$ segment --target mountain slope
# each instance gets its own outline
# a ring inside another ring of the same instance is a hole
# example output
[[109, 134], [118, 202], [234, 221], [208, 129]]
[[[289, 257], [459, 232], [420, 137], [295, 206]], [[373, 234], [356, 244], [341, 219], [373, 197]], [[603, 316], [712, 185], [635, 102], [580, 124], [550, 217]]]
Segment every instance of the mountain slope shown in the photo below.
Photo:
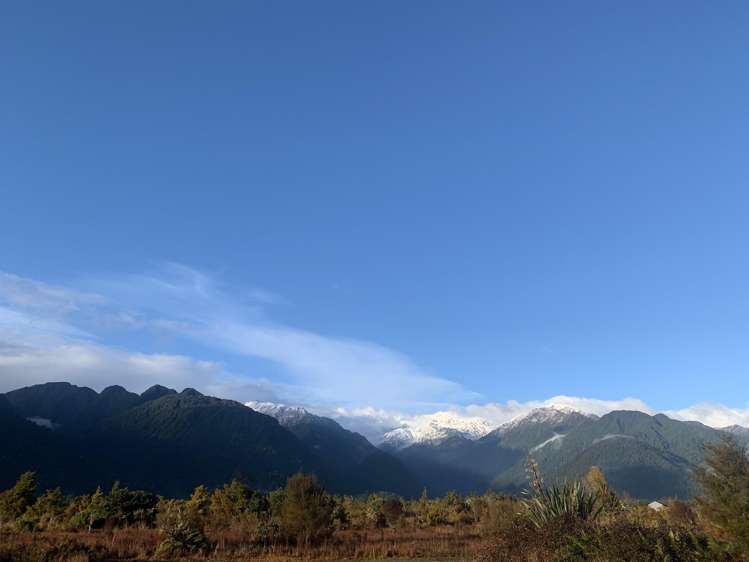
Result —
[[332, 419], [314, 415], [303, 408], [286, 406], [270, 403], [251, 402], [246, 405], [265, 414], [272, 416], [310, 448], [324, 469], [326, 478], [332, 483], [332, 488], [344, 493], [355, 493], [364, 490], [386, 490], [410, 496], [416, 494], [420, 490], [419, 483], [400, 461], [391, 455], [375, 447], [362, 435], [345, 429]]
[[[432, 485], [438, 490], [454, 488], [460, 491], [481, 491], [490, 487], [496, 476], [523, 462], [533, 447], [546, 443], [567, 432], [589, 418], [578, 412], [566, 409], [546, 408], [533, 411], [528, 415], [508, 423], [475, 440], [459, 435], [432, 441], [417, 443], [399, 450], [397, 454], [412, 471], [419, 471], [432, 481]], [[450, 482], [445, 482], [445, 475], [450, 475]]]
[[[583, 477], [591, 466], [598, 466], [604, 470], [610, 482], [618, 491], [638, 498], [687, 497], [695, 491], [690, 472], [704, 460], [704, 445], [719, 440], [726, 432], [697, 423], [673, 420], [661, 414], [652, 416], [639, 412], [622, 411], [612, 412], [599, 418], [563, 408], [543, 408], [505, 424], [479, 439], [452, 438], [433, 443], [415, 444], [397, 451], [397, 455], [410, 469], [424, 471], [433, 466], [425, 477], [439, 482], [440, 477], [448, 474], [454, 487], [459, 489], [478, 485], [516, 493], [527, 486], [526, 462], [529, 455], [537, 461], [547, 482]], [[740, 438], [744, 433], [738, 428], [731, 432]]]
[[[24, 470], [36, 470], [43, 486], [61, 486], [71, 493], [89, 491], [98, 485], [109, 486], [116, 480], [130, 486], [178, 496], [186, 496], [197, 484], [218, 485], [238, 476], [259, 488], [271, 488], [282, 485], [288, 476], [297, 471], [323, 472], [319, 462], [308, 447], [271, 417], [255, 412], [236, 402], [211, 398], [189, 389], [177, 394], [168, 389], [158, 388], [139, 397], [116, 386], [99, 393], [62, 382], [21, 389], [0, 397], [0, 435], [3, 445], [0, 481], [8, 485]], [[52, 422], [45, 428], [26, 421], [26, 417], [41, 418]]]

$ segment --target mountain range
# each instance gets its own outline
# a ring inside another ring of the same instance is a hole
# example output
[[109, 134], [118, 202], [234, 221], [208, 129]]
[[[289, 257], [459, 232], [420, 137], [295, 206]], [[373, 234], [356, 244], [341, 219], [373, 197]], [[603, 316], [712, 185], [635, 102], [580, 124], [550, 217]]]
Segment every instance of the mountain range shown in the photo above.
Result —
[[448, 415], [429, 416], [419, 426], [388, 432], [379, 447], [329, 418], [316, 415], [300, 407], [254, 402], [246, 404], [202, 395], [194, 389], [178, 391], [157, 385], [138, 395], [116, 385], [99, 392], [65, 383], [47, 383], [0, 394], [0, 488], [8, 487], [23, 470], [35, 470], [43, 487], [60, 486], [75, 494], [120, 481], [127, 486], [183, 497], [200, 483], [213, 487], [237, 477], [260, 489], [273, 489], [298, 470], [314, 472], [331, 492], [351, 494], [386, 491], [415, 497], [425, 486], [432, 496], [453, 489], [465, 493], [491, 488], [515, 494], [527, 486], [526, 463], [529, 455], [535, 458], [548, 482], [581, 477], [593, 466], [600, 466], [615, 489], [636, 498], [687, 497], [695, 492], [689, 473], [704, 460], [704, 445], [730, 434], [743, 443], [749, 442], [749, 429], [738, 427], [714, 429], [695, 422], [684, 422], [632, 411], [615, 411], [599, 417], [560, 407], [540, 408], [495, 428], [481, 418], [463, 419]]
[[411, 473], [394, 457], [376, 448], [359, 435], [344, 429], [332, 420], [309, 415], [290, 429], [283, 426], [274, 418], [234, 401], [205, 396], [191, 388], [178, 392], [157, 385], [138, 395], [119, 387], [110, 387], [99, 392], [65, 383], [48, 383], [19, 389], [0, 396], [0, 488], [8, 487], [24, 470], [35, 470], [42, 487], [62, 486], [66, 491], [79, 493], [120, 481], [125, 485], [174, 496], [186, 496], [197, 485], [217, 486], [237, 477], [259, 489], [270, 489], [283, 485], [287, 477], [298, 471], [315, 472], [329, 490], [341, 493], [362, 493], [372, 490], [388, 490], [405, 495], [415, 494], [419, 487]]

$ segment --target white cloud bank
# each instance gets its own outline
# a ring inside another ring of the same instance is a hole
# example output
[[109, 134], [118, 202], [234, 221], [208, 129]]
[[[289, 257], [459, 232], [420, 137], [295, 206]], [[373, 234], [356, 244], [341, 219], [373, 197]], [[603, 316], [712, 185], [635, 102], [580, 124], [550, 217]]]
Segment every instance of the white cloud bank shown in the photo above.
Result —
[[[268, 318], [270, 307], [285, 301], [268, 291], [227, 288], [215, 277], [175, 263], [150, 274], [90, 279], [80, 284], [87, 290], [52, 285], [0, 272], [0, 391], [52, 380], [64, 380], [98, 389], [117, 383], [139, 392], [155, 382], [180, 388], [191, 386], [211, 394], [243, 400], [280, 401], [305, 405], [314, 411], [337, 418], [344, 425], [370, 437], [398, 427], [420, 423], [422, 415], [443, 412], [465, 419], [480, 418], [496, 426], [535, 408], [556, 404], [599, 415], [618, 409], [637, 410], [652, 414], [657, 411], [634, 397], [616, 401], [564, 396], [529, 402], [483, 402], [483, 398], [451, 380], [429, 373], [406, 355], [373, 342], [329, 336], [275, 322]], [[199, 349], [227, 358], [249, 357], [262, 360], [284, 372], [284, 379], [253, 376], [230, 371], [222, 361], [168, 353], [149, 353], [105, 343], [96, 335], [104, 329], [164, 336], [197, 344]], [[663, 412], [676, 419], [700, 421], [710, 426], [749, 425], [749, 409], [734, 409], [718, 404], [698, 404], [691, 407]]]

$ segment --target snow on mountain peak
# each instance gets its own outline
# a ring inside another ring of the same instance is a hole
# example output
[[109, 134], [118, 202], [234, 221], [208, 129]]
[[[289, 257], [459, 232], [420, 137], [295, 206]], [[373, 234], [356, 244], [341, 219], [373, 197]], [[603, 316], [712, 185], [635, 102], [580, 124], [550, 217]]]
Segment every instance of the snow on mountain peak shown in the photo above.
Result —
[[482, 418], [464, 416], [451, 412], [437, 412], [433, 414], [418, 416], [405, 421], [401, 427], [392, 430], [384, 434], [383, 439], [384, 443], [397, 448], [403, 448], [416, 443], [437, 443], [451, 436], [458, 436], [473, 440], [482, 437], [494, 429], [495, 425]]
[[551, 424], [560, 423], [573, 414], [588, 417], [596, 417], [591, 414], [587, 414], [568, 406], [553, 404], [545, 407], [536, 408], [525, 414], [520, 415], [501, 425], [498, 429], [502, 432], [524, 425], [543, 423]]
[[244, 404], [248, 407], [260, 413], [268, 415], [278, 420], [281, 425], [291, 425], [310, 415], [311, 415], [305, 408], [298, 406], [291, 406], [283, 404], [268, 402], [251, 401]]

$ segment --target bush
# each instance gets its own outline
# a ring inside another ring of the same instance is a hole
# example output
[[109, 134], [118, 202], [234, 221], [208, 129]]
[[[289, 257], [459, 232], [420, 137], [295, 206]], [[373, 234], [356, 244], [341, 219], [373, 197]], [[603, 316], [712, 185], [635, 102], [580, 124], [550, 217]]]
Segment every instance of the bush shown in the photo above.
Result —
[[13, 487], [1, 493], [0, 494], [0, 526], [3, 524], [12, 523], [22, 515], [34, 502], [34, 496], [36, 489], [36, 481], [34, 472], [25, 472], [19, 478]]
[[745, 447], [741, 446], [731, 437], [726, 437], [721, 442], [706, 445], [705, 467], [699, 467], [695, 472], [695, 479], [702, 488], [704, 494], [696, 500], [700, 514], [711, 523], [717, 534], [733, 542], [737, 554], [749, 558], [749, 461]]
[[198, 513], [185, 502], [177, 500], [169, 500], [162, 503], [162, 511], [159, 516], [160, 522], [160, 529], [164, 537], [157, 548], [156, 555], [169, 557], [195, 553], [207, 550], [209, 545], [204, 532]]
[[114, 525], [119, 527], [132, 526], [150, 527], [154, 524], [156, 517], [158, 497], [154, 494], [138, 490], [132, 491], [126, 487], [122, 487], [119, 483], [115, 483], [106, 499], [106, 518]]
[[581, 562], [585, 561], [610, 562], [714, 562], [731, 560], [719, 552], [706, 536], [690, 530], [660, 526], [648, 526], [622, 518], [609, 524], [602, 525], [566, 515], [550, 521], [542, 527], [538, 527], [525, 517], [516, 517], [508, 528], [497, 534], [485, 548], [478, 560], [486, 562], [525, 562], [529, 560], [564, 562]]
[[551, 521], [559, 518], [578, 519], [582, 521], [588, 521], [596, 519], [601, 512], [601, 508], [598, 504], [598, 495], [589, 491], [579, 482], [568, 482], [560, 487], [555, 485], [540, 488], [533, 496], [523, 502], [528, 519], [537, 527], [542, 527]]
[[16, 525], [19, 529], [27, 531], [46, 530], [50, 530], [58, 528], [62, 526], [66, 506], [65, 499], [59, 487], [53, 490], [48, 490], [34, 502], [34, 504], [26, 509], [25, 513], [17, 520]]
[[309, 544], [328, 536], [332, 531], [332, 517], [334, 506], [332, 499], [318, 483], [314, 476], [301, 474], [297, 474], [289, 478], [285, 490], [281, 518], [283, 529], [299, 543]]

